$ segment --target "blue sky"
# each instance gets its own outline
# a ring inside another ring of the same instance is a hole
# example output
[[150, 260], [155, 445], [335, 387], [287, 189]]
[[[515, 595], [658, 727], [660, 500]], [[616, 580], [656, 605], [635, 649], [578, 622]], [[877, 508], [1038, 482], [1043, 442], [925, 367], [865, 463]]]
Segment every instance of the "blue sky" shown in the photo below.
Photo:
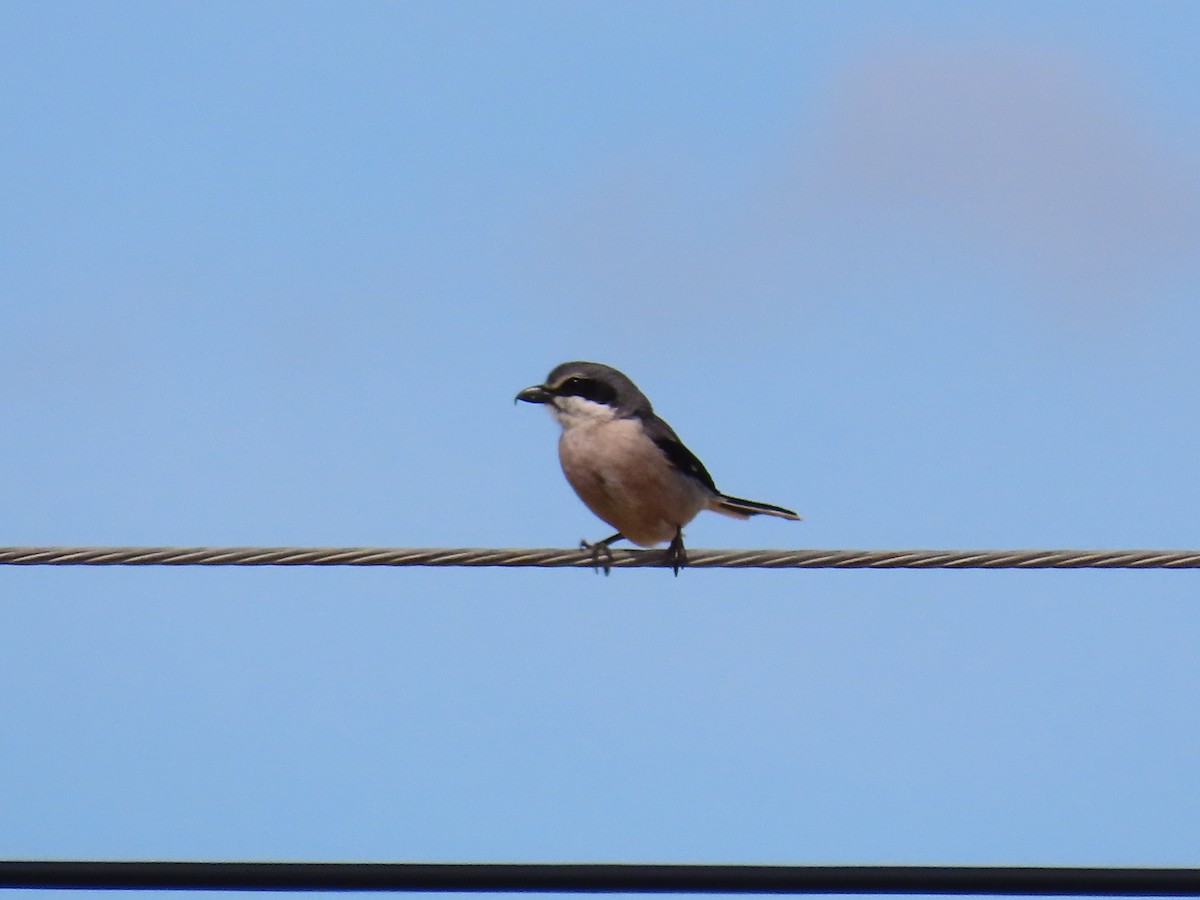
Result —
[[[436, 546], [567, 546], [608, 532], [571, 494], [556, 466], [554, 423], [511, 397], [564, 359], [599, 359], [630, 373], [727, 491], [799, 509], [804, 523], [700, 517], [687, 532], [698, 547], [1199, 547], [1200, 229], [1200, 8], [1191, 3], [511, 3], [9, 3], [0, 6], [0, 254], [3, 544], [286, 544]], [[1190, 572], [767, 572], [405, 571], [0, 569], [0, 857], [490, 861], [661, 861], [1200, 865], [1197, 578]]]

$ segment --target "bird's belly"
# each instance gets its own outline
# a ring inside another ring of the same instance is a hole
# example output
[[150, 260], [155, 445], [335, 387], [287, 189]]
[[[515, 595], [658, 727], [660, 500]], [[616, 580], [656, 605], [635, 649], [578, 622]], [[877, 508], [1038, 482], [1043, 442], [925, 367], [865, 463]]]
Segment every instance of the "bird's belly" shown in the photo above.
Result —
[[563, 432], [559, 446], [560, 460], [565, 476], [583, 502], [600, 518], [614, 527], [627, 539], [643, 547], [673, 540], [679, 528], [688, 523], [707, 503], [710, 494], [704, 486], [674, 468], [658, 448], [645, 435], [639, 422], [625, 418], [573, 427]]

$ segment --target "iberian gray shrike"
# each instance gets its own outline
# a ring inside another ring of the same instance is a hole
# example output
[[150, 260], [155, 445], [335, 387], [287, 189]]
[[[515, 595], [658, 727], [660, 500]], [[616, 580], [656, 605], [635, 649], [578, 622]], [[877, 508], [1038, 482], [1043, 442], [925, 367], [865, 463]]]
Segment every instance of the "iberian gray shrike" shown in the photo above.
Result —
[[610, 559], [609, 545], [623, 538], [646, 548], [669, 540], [666, 560], [676, 572], [687, 562], [682, 529], [704, 508], [740, 519], [761, 513], [797, 521], [801, 516], [783, 507], [733, 497], [719, 492], [701, 461], [682, 443], [671, 427], [654, 413], [650, 402], [627, 376], [604, 364], [576, 361], [554, 367], [543, 384], [528, 387], [516, 395], [517, 400], [546, 405], [563, 428], [559, 443], [559, 459], [567, 480], [589, 509], [619, 532], [595, 544], [582, 543], [582, 548], [591, 550], [597, 566], [603, 553]]

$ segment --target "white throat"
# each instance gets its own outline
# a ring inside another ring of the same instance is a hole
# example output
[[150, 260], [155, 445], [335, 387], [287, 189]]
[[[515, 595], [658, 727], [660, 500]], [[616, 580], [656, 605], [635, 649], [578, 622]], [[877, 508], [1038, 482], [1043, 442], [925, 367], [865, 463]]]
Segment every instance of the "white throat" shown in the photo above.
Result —
[[610, 421], [616, 418], [616, 411], [613, 407], [577, 396], [555, 397], [549, 406], [551, 413], [565, 430], [584, 425]]

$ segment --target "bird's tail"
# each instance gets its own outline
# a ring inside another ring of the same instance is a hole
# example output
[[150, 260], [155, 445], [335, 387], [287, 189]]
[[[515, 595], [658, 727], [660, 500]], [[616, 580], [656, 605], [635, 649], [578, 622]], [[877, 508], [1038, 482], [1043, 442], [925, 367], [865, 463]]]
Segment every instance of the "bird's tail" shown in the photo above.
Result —
[[763, 514], [774, 516], [790, 520], [799, 520], [803, 518], [793, 511], [779, 506], [738, 498], [723, 494], [718, 494], [710, 508], [717, 512], [737, 518], [744, 519], [754, 515]]

